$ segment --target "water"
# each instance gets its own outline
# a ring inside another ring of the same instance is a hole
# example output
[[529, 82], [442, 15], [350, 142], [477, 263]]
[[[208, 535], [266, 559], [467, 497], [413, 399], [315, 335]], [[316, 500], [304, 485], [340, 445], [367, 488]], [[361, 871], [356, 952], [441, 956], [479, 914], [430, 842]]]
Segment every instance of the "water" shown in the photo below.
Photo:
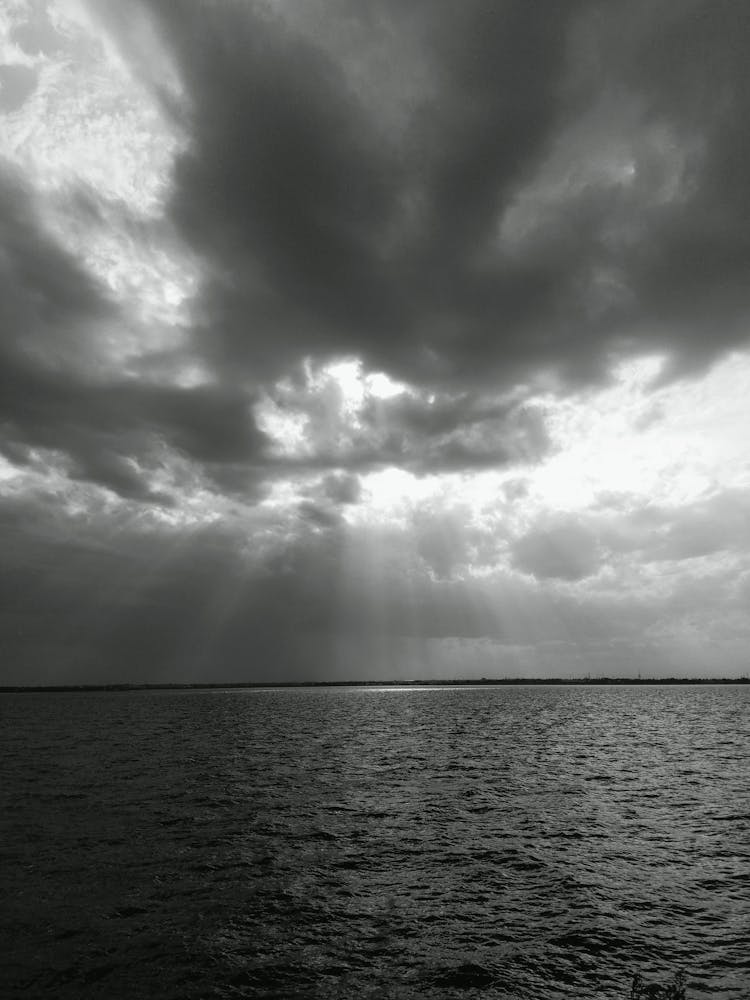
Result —
[[667, 982], [678, 969], [686, 971], [688, 1000], [750, 997], [750, 767], [750, 687], [526, 687], [455, 689], [365, 689], [9, 695], [0, 697], [2, 760], [0, 863], [0, 996], [61, 998], [392, 997], [623, 1000], [636, 969], [649, 981]]

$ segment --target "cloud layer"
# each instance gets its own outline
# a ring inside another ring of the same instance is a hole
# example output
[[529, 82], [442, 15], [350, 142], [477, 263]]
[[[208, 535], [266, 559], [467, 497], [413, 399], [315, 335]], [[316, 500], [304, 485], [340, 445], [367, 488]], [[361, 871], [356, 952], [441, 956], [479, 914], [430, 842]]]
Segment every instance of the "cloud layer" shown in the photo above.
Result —
[[716, 644], [715, 668], [738, 669], [747, 637], [749, 467], [738, 442], [747, 414], [749, 219], [750, 12], [734, 0], [562, 0], [553, 4], [447, 2], [239, 0], [60, 4], [50, 0], [0, 14], [0, 302], [0, 512], [2, 631], [14, 677], [123, 677], [137, 658], [149, 677], [308, 676], [345, 669], [359, 642], [363, 672], [451, 670], [454, 639], [476, 669], [551, 669], [652, 662], [668, 670], [708, 635]]
[[[744, 175], [748, 152], [741, 127], [750, 99], [744, 57], [750, 32], [749, 16], [736, 3], [631, 4], [564, 3], [532, 9], [526, 3], [399, 6], [385, 1], [348, 15], [339, 30], [335, 2], [309, 18], [282, 4], [153, 5], [154, 24], [185, 89], [173, 112], [187, 132], [187, 145], [175, 164], [169, 213], [177, 228], [206, 263], [195, 347], [221, 370], [241, 363], [251, 374], [283, 371], [301, 355], [352, 354], [389, 373], [435, 385], [509, 384], [547, 371], [575, 382], [600, 377], [613, 355], [652, 348], [667, 351], [678, 370], [702, 365], [746, 338], [747, 196]], [[387, 84], [401, 45], [407, 48], [418, 79], [398, 97]], [[120, 22], [113, 29], [130, 53], [136, 43]], [[150, 79], [155, 71], [136, 61], [136, 71]]]

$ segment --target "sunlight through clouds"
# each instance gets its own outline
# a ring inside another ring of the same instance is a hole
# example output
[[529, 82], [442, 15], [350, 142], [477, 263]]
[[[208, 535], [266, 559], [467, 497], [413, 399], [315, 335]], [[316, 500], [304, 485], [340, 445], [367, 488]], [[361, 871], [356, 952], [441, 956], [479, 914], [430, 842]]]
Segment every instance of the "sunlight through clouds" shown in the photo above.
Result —
[[750, 361], [745, 355], [731, 356], [702, 379], [653, 388], [660, 366], [658, 359], [625, 365], [612, 388], [579, 401], [574, 397], [557, 406], [550, 404], [548, 426], [559, 451], [535, 472], [533, 483], [539, 499], [555, 509], [578, 510], [595, 503], [602, 494], [617, 493], [632, 497], [634, 502], [684, 504], [709, 491], [750, 482], [750, 469], [743, 426], [750, 426]]
[[[669, 13], [661, 6], [613, 7], [604, 19], [587, 5], [407, 7], [379, 2], [367, 13], [332, 0], [288, 3], [14, 0], [0, 11], [0, 532], [8, 557], [0, 585], [23, 590], [26, 563], [43, 568], [70, 560], [70, 600], [90, 600], [92, 576], [74, 575], [99, 558], [112, 592], [99, 594], [86, 655], [94, 664], [110, 618], [119, 616], [125, 646], [146, 619], [156, 634], [152, 656], [177, 662], [187, 646], [169, 635], [176, 619], [196, 620], [196, 676], [220, 671], [254, 640], [281, 672], [312, 677], [355, 669], [363, 676], [530, 673], [675, 668], [737, 670], [750, 633], [745, 586], [750, 573], [750, 360], [746, 271], [747, 153], [738, 124], [750, 110], [745, 78], [746, 29], [718, 16], [706, 35], [700, 2]], [[45, 591], [38, 616], [67, 637], [55, 593]]]

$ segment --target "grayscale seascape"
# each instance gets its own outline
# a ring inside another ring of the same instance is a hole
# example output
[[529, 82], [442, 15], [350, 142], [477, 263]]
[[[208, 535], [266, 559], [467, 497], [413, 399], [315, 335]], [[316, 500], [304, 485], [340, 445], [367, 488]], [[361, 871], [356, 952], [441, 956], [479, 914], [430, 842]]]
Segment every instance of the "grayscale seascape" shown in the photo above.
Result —
[[548, 687], [284, 690], [3, 695], [0, 699], [2, 751], [2, 996], [71, 998], [387, 997], [626, 1000], [634, 971], [657, 983], [684, 969], [688, 1000], [741, 1000], [749, 995], [750, 961], [746, 937], [750, 900], [749, 687], [720, 685], [705, 687]]
[[0, 0], [0, 1000], [750, 1000], [750, 3], [739, 0]]

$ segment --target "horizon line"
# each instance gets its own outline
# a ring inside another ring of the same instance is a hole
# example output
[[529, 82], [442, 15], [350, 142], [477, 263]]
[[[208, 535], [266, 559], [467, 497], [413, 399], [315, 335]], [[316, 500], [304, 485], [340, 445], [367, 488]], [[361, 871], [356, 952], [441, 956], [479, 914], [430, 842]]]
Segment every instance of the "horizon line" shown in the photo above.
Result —
[[131, 682], [23, 685], [0, 685], [0, 693], [48, 693], [112, 691], [121, 692], [144, 690], [192, 690], [269, 689], [332, 687], [456, 687], [509, 686], [564, 686], [597, 685], [602, 686], [675, 685], [750, 684], [750, 677], [745, 674], [737, 677], [610, 677], [606, 676], [570, 678], [528, 677], [427, 679], [345, 680], [267, 681], [191, 682]]

